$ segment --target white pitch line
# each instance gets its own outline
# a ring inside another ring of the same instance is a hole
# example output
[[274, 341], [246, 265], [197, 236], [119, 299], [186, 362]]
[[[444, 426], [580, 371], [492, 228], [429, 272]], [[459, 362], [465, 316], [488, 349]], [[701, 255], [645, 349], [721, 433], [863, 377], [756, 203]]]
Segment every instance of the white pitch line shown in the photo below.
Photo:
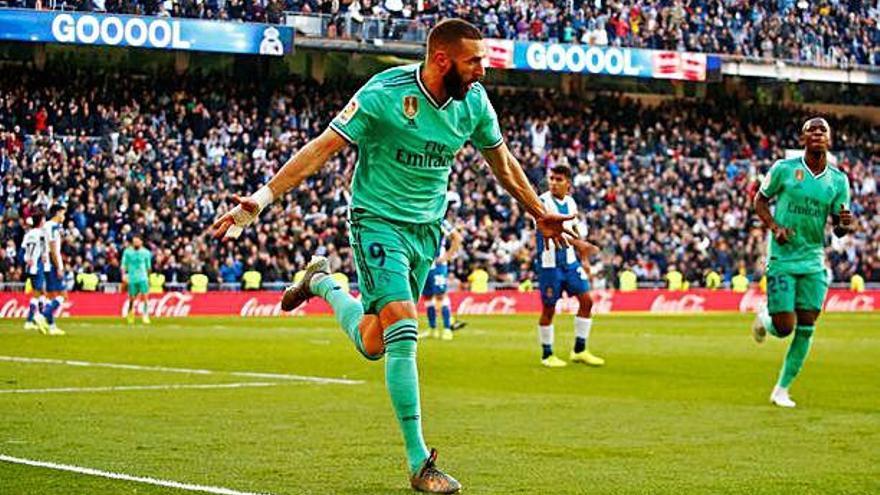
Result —
[[129, 481], [196, 492], [210, 493], [220, 495], [269, 495], [251, 492], [244, 492], [226, 488], [200, 485], [146, 477], [129, 475], [83, 467], [19, 458], [0, 454], [0, 462], [5, 462], [70, 472], [118, 480]]
[[251, 387], [269, 387], [279, 385], [279, 382], [241, 382], [237, 383], [205, 384], [175, 384], [153, 385], [112, 386], [98, 387], [75, 387], [55, 388], [33, 389], [0, 389], [0, 394], [26, 394], [59, 393], [102, 392], [129, 391], [169, 390], [192, 389], [229, 389]]
[[336, 378], [332, 378], [302, 375], [249, 372], [223, 371], [155, 366], [150, 366], [126, 364], [90, 362], [75, 360], [67, 360], [10, 356], [0, 356], [0, 361], [35, 364], [51, 364], [84, 367], [98, 367], [142, 371], [149, 371], [206, 375], [227, 375], [248, 377], [267, 378], [300, 381], [323, 384], [331, 384], [354, 385], [363, 384], [365, 381]]
[[328, 383], [352, 385], [364, 383], [362, 380], [355, 380], [319, 377], [300, 375], [281, 374], [254, 372], [227, 372], [231, 375], [236, 376], [258, 378], [272, 378], [277, 379], [301, 381], [319, 383]]
[[106, 363], [100, 363], [72, 360], [65, 360], [42, 358], [37, 358], [10, 356], [0, 356], [0, 361], [14, 362], [32, 364], [52, 364], [73, 366], [80, 367], [100, 367], [141, 371], [150, 371], [193, 374], [206, 375], [215, 373], [209, 370], [193, 369], [177, 368], [157, 366], [147, 366], [126, 364]]

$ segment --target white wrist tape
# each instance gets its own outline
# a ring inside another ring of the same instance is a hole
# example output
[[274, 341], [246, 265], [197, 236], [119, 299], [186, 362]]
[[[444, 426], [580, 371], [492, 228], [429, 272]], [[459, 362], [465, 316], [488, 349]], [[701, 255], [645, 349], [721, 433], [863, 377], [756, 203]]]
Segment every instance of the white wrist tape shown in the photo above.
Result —
[[274, 196], [271, 190], [268, 186], [269, 185], [265, 185], [250, 196], [259, 206], [259, 211], [262, 211], [263, 209], [274, 201]]
[[265, 185], [249, 197], [257, 204], [257, 210], [252, 212], [247, 211], [240, 205], [236, 206], [230, 211], [234, 224], [229, 227], [224, 238], [238, 238], [243, 231], [243, 227], [247, 226], [254, 222], [264, 208], [273, 202], [274, 198], [271, 189]]

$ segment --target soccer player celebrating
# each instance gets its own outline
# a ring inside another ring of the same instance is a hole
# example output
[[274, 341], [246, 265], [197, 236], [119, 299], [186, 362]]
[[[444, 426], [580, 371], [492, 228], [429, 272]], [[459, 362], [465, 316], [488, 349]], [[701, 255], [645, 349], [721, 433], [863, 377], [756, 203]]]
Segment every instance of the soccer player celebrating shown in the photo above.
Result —
[[212, 227], [215, 237], [236, 236], [273, 200], [299, 184], [349, 143], [358, 145], [358, 162], [354, 173], [349, 213], [350, 233], [362, 300], [354, 299], [329, 276], [329, 263], [322, 257], [313, 257], [302, 280], [285, 291], [281, 308], [290, 311], [315, 295], [327, 301], [336, 314], [337, 320], [361, 354], [372, 361], [385, 356], [386, 386], [403, 435], [412, 488], [433, 493], [456, 493], [462, 485], [435, 466], [436, 451], [427, 449], [422, 436], [418, 374], [416, 365], [417, 333], [416, 303], [431, 266], [440, 238], [440, 225], [445, 213], [448, 179], [455, 154], [468, 140], [480, 150], [500, 183], [536, 220], [538, 228], [550, 242], [565, 244], [565, 235], [574, 235], [562, 225], [572, 217], [547, 212], [503, 140], [495, 112], [481, 83], [487, 54], [480, 31], [465, 21], [453, 19], [440, 22], [429, 32], [425, 62], [393, 68], [377, 74], [360, 89], [321, 135], [301, 148], [268, 183], [246, 199], [234, 198], [239, 204], [216, 220]]
[[[848, 178], [844, 173], [827, 162], [827, 153], [830, 147], [831, 133], [829, 124], [823, 118], [812, 118], [803, 125], [801, 141], [805, 148], [805, 156], [778, 161], [771, 167], [755, 198], [755, 209], [758, 216], [771, 233], [767, 258], [767, 306], [758, 313], [752, 326], [753, 336], [758, 343], [763, 342], [767, 333], [779, 338], [794, 334], [777, 381], [769, 400], [777, 406], [791, 408], [797, 404], [789, 397], [789, 388], [799, 372], [808, 354], [816, 322], [823, 304], [829, 283], [824, 264], [825, 225], [829, 214], [832, 220], [834, 236], [841, 237], [853, 231], [854, 219], [849, 209], [850, 191]], [[769, 201], [776, 198], [775, 212], [771, 213]]]
[[[448, 280], [449, 274], [448, 263], [462, 247], [462, 236], [449, 221], [444, 220], [441, 225], [442, 236], [439, 245], [437, 256], [428, 274], [422, 295], [427, 298], [426, 306], [430, 335], [448, 341], [453, 339], [453, 328], [450, 299], [447, 294]], [[438, 308], [441, 313], [443, 324], [443, 330], [442, 335], [437, 328], [437, 316]], [[451, 244], [447, 250], [445, 243], [448, 237]], [[427, 332], [419, 337], [428, 336]], [[464, 322], [456, 322], [460, 325]]]
[[149, 287], [148, 279], [152, 264], [152, 253], [144, 247], [141, 237], [134, 235], [131, 246], [125, 248], [122, 257], [122, 267], [124, 275], [123, 281], [127, 288], [128, 293], [127, 320], [130, 325], [135, 323], [135, 304], [140, 303], [143, 324], [150, 324], [147, 296]]
[[[574, 348], [570, 354], [570, 360], [593, 366], [604, 366], [604, 360], [590, 353], [588, 349], [588, 343], [592, 325], [591, 313], [592, 301], [589, 292], [589, 283], [585, 269], [589, 268], [589, 257], [599, 251], [592, 243], [581, 240], [571, 240], [571, 246], [560, 249], [553, 245], [546, 244], [542, 232], [537, 233], [538, 270], [538, 278], [542, 304], [542, 313], [539, 320], [539, 337], [542, 348], [542, 365], [553, 368], [564, 367], [567, 363], [553, 354], [554, 331], [553, 320], [556, 310], [556, 304], [564, 291], [578, 300], [579, 308], [574, 320], [575, 336]], [[539, 197], [546, 210], [564, 215], [577, 215], [577, 206], [573, 198], [569, 195], [572, 173], [568, 166], [560, 165], [551, 169], [549, 176], [549, 190]], [[586, 226], [573, 219], [569, 221], [570, 227], [582, 236], [586, 235]]]
[[45, 271], [48, 266], [45, 249], [46, 245], [43, 226], [44, 220], [44, 212], [38, 209], [31, 217], [31, 227], [24, 235], [22, 245], [27, 276], [33, 291], [33, 294], [29, 302], [29, 307], [24, 327], [26, 331], [37, 329], [45, 334], [49, 327], [45, 325], [38, 325], [35, 319], [40, 313], [45, 302], [43, 294], [45, 287]]
[[45, 272], [45, 288], [47, 293], [48, 301], [44, 306], [41, 314], [35, 318], [42, 332], [52, 335], [62, 335], [66, 334], [55, 323], [55, 314], [63, 304], [65, 291], [64, 286], [64, 267], [61, 252], [61, 235], [62, 225], [66, 212], [65, 207], [57, 204], [49, 209], [49, 220], [44, 223], [44, 248], [47, 258], [47, 268]]

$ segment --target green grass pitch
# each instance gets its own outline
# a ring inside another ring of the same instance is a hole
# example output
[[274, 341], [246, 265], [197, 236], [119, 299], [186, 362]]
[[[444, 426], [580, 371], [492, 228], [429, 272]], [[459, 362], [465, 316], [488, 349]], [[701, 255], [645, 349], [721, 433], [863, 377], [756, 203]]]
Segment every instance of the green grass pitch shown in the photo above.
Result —
[[[876, 314], [825, 314], [819, 322], [812, 352], [792, 391], [797, 410], [773, 409], [767, 400], [788, 343], [773, 339], [759, 347], [749, 338], [749, 315], [675, 316], [598, 316], [594, 325], [591, 349], [609, 362], [602, 370], [573, 365], [555, 371], [540, 367], [534, 316], [473, 317], [453, 342], [421, 341], [419, 351], [424, 427], [427, 442], [440, 450], [439, 464], [463, 482], [465, 493], [642, 494], [880, 493], [880, 317]], [[148, 326], [128, 327], [122, 320], [84, 319], [62, 321], [67, 337], [51, 338], [22, 330], [20, 321], [0, 321], [0, 356], [7, 356], [214, 370], [209, 374], [19, 362], [0, 357], [0, 390], [68, 388], [69, 392], [0, 394], [0, 455], [244, 491], [276, 494], [409, 493], [402, 443], [384, 387], [383, 364], [361, 359], [331, 318], [288, 319], [193, 318], [159, 320]], [[181, 490], [0, 462], [0, 494], [182, 494]], [[361, 384], [326, 384], [233, 374], [228, 371], [291, 374], [361, 380]], [[556, 319], [557, 354], [566, 358], [573, 339], [570, 315]], [[269, 386], [246, 388], [172, 388], [168, 386], [263, 382]], [[81, 388], [146, 387], [158, 389], [86, 391]]]

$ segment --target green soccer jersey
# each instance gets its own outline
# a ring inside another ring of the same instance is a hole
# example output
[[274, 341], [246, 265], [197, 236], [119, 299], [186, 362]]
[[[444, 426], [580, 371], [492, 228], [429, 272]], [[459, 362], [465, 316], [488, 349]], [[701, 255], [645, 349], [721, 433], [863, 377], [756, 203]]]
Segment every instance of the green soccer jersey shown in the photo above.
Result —
[[464, 100], [435, 101], [421, 81], [421, 65], [415, 64], [390, 69], [377, 74], [362, 87], [330, 124], [331, 128], [358, 148], [358, 159], [353, 179], [351, 208], [355, 213], [364, 212], [389, 220], [416, 223], [438, 222], [445, 215], [448, 180], [455, 155], [468, 140], [481, 150], [500, 146], [502, 138], [496, 114], [482, 85], [474, 82]]
[[768, 265], [772, 265], [779, 273], [798, 274], [814, 273], [825, 269], [825, 227], [830, 214], [838, 215], [842, 205], [850, 206], [850, 191], [848, 177], [841, 171], [829, 164], [818, 176], [813, 174], [802, 157], [777, 161], [771, 168], [760, 187], [760, 193], [769, 198], [777, 198], [773, 217], [779, 225], [793, 230], [794, 234], [786, 244], [780, 245], [771, 234], [768, 251]]
[[127, 275], [130, 282], [139, 282], [148, 280], [148, 274], [151, 268], [151, 264], [152, 256], [149, 250], [145, 248], [135, 249], [131, 247], [126, 247], [123, 253], [122, 260], [122, 268]]

